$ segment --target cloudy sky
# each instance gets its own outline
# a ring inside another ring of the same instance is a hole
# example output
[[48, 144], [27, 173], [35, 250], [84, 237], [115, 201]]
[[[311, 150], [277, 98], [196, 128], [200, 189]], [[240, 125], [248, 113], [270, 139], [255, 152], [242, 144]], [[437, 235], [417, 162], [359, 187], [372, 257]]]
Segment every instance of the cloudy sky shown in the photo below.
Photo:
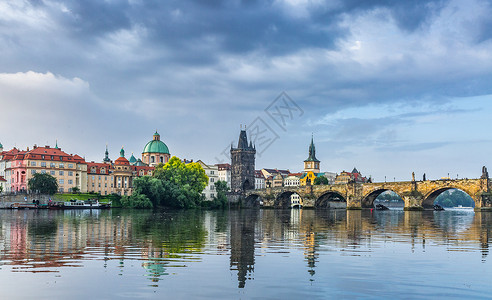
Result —
[[0, 141], [6, 149], [58, 143], [67, 152], [85, 156], [88, 161], [101, 161], [107, 143], [113, 160], [122, 147], [138, 156], [156, 128], [174, 156], [198, 160], [212, 164], [226, 160], [223, 153], [238, 136], [241, 124], [256, 130], [257, 167], [282, 168], [300, 172], [313, 133], [323, 171], [351, 170], [355, 166], [365, 175], [371, 175], [377, 180], [409, 180], [413, 170], [420, 178], [425, 171], [428, 178], [453, 177], [479, 177], [482, 165], [492, 166], [492, 58], [492, 0], [443, 1], [331, 0], [104, 0], [67, 1], [47, 0], [11, 0], [0, 2]]

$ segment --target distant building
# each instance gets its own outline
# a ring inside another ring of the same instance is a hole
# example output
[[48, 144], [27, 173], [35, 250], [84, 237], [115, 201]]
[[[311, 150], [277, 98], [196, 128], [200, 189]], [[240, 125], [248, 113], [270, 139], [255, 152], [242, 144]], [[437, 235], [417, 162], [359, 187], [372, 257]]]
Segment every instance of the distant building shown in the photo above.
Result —
[[263, 189], [266, 187], [265, 178], [261, 172], [260, 170], [255, 170], [255, 189]]
[[335, 184], [346, 184], [350, 182], [365, 183], [369, 181], [366, 177], [362, 176], [360, 172], [355, 168], [354, 168], [352, 172], [349, 172], [343, 171], [337, 176], [335, 180]]
[[108, 163], [103, 163], [87, 162], [88, 180], [88, 189], [87, 187], [88, 192], [100, 193], [102, 195], [108, 195], [113, 193], [113, 184], [112, 165]]
[[20, 192], [28, 190], [28, 181], [37, 173], [47, 173], [56, 178], [59, 186], [59, 192], [70, 192], [75, 186], [82, 192], [87, 192], [87, 165], [84, 159], [77, 155], [68, 154], [62, 151], [57, 144], [53, 149], [49, 146], [41, 147], [34, 145], [33, 149], [29, 149], [22, 151], [15, 148], [9, 151], [4, 151], [0, 154], [1, 158], [0, 167], [5, 168], [2, 172], [6, 181], [6, 188], [8, 192]]
[[282, 187], [284, 182], [284, 178], [282, 174], [278, 173], [272, 178], [272, 183], [271, 187]]
[[231, 191], [236, 192], [243, 192], [255, 188], [255, 158], [256, 150], [254, 146], [251, 142], [248, 144], [247, 134], [245, 130], [241, 130], [237, 148], [233, 148], [231, 144]]
[[199, 160], [196, 162], [201, 165], [209, 179], [207, 186], [205, 188], [202, 193], [205, 197], [205, 201], [210, 201], [214, 199], [214, 197], [216, 197], [215, 183], [220, 180], [219, 179], [219, 175], [218, 166], [216, 165], [208, 165], [203, 162], [204, 161]]
[[225, 164], [216, 164], [218, 171], [219, 180], [227, 182], [227, 185], [230, 189], [231, 187], [231, 165], [227, 163], [223, 163]]
[[285, 177], [284, 180], [284, 186], [287, 187], [295, 187], [300, 186], [300, 179], [302, 175], [302, 173], [292, 173]]

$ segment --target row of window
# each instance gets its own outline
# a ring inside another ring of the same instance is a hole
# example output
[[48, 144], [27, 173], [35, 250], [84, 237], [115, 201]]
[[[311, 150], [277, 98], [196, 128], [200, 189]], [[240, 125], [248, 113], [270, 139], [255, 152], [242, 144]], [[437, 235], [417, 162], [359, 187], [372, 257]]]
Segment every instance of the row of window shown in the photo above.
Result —
[[[63, 185], [64, 183], [64, 179], [59, 179], [59, 181], [58, 181], [60, 185]], [[73, 180], [71, 179], [68, 180], [68, 185], [73, 185]]]
[[[56, 175], [56, 171], [52, 171], [54, 170], [50, 171], [50, 175], [54, 176]], [[63, 171], [59, 171], [59, 174], [60, 176], [64, 176], [65, 172]], [[68, 176], [73, 176], [73, 171], [68, 171]], [[31, 170], [31, 174], [36, 174], [37, 172], [37, 170]], [[45, 174], [46, 172], [46, 170], [41, 170], [41, 172], [39, 173]]]
[[[47, 165], [47, 163], [45, 162], [40, 162], [40, 166], [42, 167], [46, 167]], [[37, 162], [33, 161], [31, 161], [30, 164], [30, 166], [37, 166]], [[52, 168], [56, 168], [56, 164], [54, 163], [50, 163], [50, 167]], [[64, 164], [63, 163], [59, 163], [58, 166], [60, 168], [64, 168]], [[68, 164], [68, 168], [73, 168], [73, 164]]]

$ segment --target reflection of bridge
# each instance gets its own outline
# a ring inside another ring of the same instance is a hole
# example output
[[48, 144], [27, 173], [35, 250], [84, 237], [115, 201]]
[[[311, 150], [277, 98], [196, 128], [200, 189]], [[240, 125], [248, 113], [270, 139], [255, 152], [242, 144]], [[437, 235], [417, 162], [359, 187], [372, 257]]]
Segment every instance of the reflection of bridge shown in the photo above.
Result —
[[386, 191], [392, 191], [399, 195], [403, 200], [405, 204], [405, 209], [424, 209], [432, 207], [435, 199], [443, 192], [450, 189], [458, 189], [468, 194], [475, 201], [475, 209], [492, 208], [492, 194], [490, 193], [491, 185], [488, 178], [484, 177], [480, 179], [469, 179], [422, 181], [371, 183], [356, 183], [294, 187], [280, 187], [257, 190], [251, 190], [246, 192], [243, 200], [243, 206], [256, 206], [261, 204], [265, 207], [290, 207], [290, 196], [295, 193], [300, 196], [304, 207], [319, 208], [346, 208], [353, 209], [373, 207], [374, 200], [382, 193]]

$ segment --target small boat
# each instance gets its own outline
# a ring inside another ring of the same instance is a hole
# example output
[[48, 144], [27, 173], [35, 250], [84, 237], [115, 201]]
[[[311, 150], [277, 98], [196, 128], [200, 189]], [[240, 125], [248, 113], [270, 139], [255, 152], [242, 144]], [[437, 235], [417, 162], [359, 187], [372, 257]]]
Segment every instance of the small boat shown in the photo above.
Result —
[[436, 203], [433, 207], [434, 210], [437, 211], [443, 211], [445, 210], [441, 205], [437, 204]]
[[106, 204], [99, 203], [99, 201], [97, 200], [77, 200], [71, 199], [73, 200], [62, 202], [57, 202], [50, 205], [50, 209], [103, 209], [110, 208], [111, 204], [110, 203]]
[[15, 209], [33, 209], [37, 208], [37, 204], [35, 203], [15, 203], [11, 204], [10, 208]]
[[376, 206], [376, 210], [389, 210], [389, 208], [382, 204], [377, 204]]

